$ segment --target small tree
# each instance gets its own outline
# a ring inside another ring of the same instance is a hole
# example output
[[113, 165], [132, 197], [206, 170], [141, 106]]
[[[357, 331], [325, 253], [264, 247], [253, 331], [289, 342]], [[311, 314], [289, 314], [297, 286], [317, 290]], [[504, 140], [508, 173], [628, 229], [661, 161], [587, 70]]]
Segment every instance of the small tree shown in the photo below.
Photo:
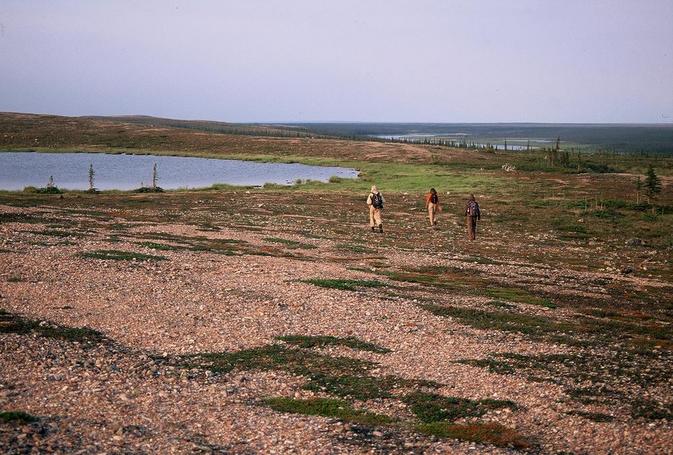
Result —
[[89, 192], [95, 192], [94, 181], [95, 172], [92, 163], [90, 163], [88, 174], [89, 188]]
[[661, 182], [659, 178], [656, 174], [652, 165], [650, 164], [647, 171], [645, 182], [645, 191], [647, 196], [650, 203], [656, 198], [657, 194], [661, 192]]
[[636, 203], [640, 205], [640, 195], [642, 191], [643, 187], [643, 183], [641, 178], [642, 177], [638, 176], [635, 181], [636, 195]]
[[158, 176], [157, 165], [155, 162], [153, 166], [152, 184], [152, 188], [155, 189], [157, 188], [157, 183], [159, 178]]

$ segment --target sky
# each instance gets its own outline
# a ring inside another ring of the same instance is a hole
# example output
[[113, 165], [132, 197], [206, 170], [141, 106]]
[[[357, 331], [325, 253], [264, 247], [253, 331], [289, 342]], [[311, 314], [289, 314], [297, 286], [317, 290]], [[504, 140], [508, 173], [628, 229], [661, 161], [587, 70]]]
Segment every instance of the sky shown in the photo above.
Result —
[[673, 123], [673, 0], [236, 0], [163, 0], [0, 0], [0, 111], [82, 115], [149, 115], [185, 119], [203, 119], [236, 122], [366, 121], [377, 122], [534, 122]]

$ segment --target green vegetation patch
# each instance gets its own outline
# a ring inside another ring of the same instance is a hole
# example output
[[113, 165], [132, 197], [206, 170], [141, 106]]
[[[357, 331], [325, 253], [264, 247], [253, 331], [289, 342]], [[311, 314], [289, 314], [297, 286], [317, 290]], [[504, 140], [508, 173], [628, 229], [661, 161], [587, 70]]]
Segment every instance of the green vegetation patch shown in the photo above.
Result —
[[518, 433], [514, 430], [497, 423], [482, 423], [460, 424], [453, 424], [445, 422], [433, 422], [419, 425], [416, 427], [419, 432], [430, 435], [479, 443], [484, 444], [491, 444], [500, 447], [511, 447], [517, 449], [527, 449], [532, 446]]
[[190, 368], [205, 368], [217, 373], [227, 373], [235, 369], [250, 370], [280, 370], [307, 378], [304, 389], [321, 392], [325, 392], [341, 397], [362, 400], [392, 397], [394, 389], [403, 388], [417, 389], [423, 387], [435, 388], [440, 385], [432, 382], [408, 380], [392, 376], [377, 377], [369, 375], [369, 371], [375, 364], [367, 361], [337, 356], [333, 357], [309, 350], [279, 345], [269, 345], [231, 353], [206, 353], [182, 356], [182, 366]]
[[347, 402], [342, 400], [325, 398], [314, 398], [302, 400], [282, 397], [275, 397], [264, 400], [266, 404], [276, 411], [290, 413], [334, 418], [345, 421], [366, 425], [384, 425], [392, 423], [393, 419], [388, 416], [355, 409]]
[[138, 242], [137, 244], [151, 249], [158, 250], [169, 251], [173, 251], [183, 249], [183, 248], [176, 246], [159, 243], [153, 242]]
[[90, 344], [103, 342], [104, 336], [99, 332], [89, 328], [71, 328], [49, 323], [45, 321], [37, 321], [28, 319], [0, 310], [0, 333], [12, 333], [20, 335], [26, 335], [33, 334], [43, 337]]
[[363, 375], [373, 366], [371, 362], [343, 357], [333, 357], [310, 351], [286, 347], [279, 345], [269, 345], [231, 353], [203, 353], [184, 357], [189, 367], [202, 367], [218, 373], [227, 373], [237, 368], [247, 370], [251, 369], [268, 370], [276, 369], [288, 371], [293, 374], [308, 376], [317, 374], [334, 375], [352, 374], [357, 375]]
[[324, 279], [316, 278], [314, 279], [301, 280], [302, 282], [321, 287], [351, 291], [355, 291], [359, 288], [365, 287], [370, 288], [382, 287], [386, 284], [377, 280], [362, 280], [340, 279]]
[[375, 249], [362, 245], [350, 243], [341, 243], [336, 245], [335, 244], [335, 248], [340, 250], [349, 251], [355, 253], [375, 253], [376, 251]]
[[41, 235], [61, 238], [78, 237], [85, 237], [89, 234], [79, 231], [74, 231], [72, 230], [68, 231], [53, 229], [46, 229], [39, 231], [25, 231], [29, 233]]
[[355, 350], [371, 351], [377, 353], [390, 353], [389, 349], [364, 341], [352, 336], [349, 337], [321, 336], [293, 335], [278, 336], [277, 339], [302, 348], [306, 348], [323, 347], [332, 345], [345, 346]]
[[0, 422], [7, 423], [27, 424], [35, 422], [39, 420], [37, 417], [23, 411], [4, 411], [0, 413]]
[[510, 365], [509, 363], [492, 358], [488, 357], [490, 358], [484, 359], [462, 359], [454, 361], [456, 363], [464, 364], [482, 368], [487, 368], [491, 373], [506, 374], [512, 374], [515, 372], [515, 368]]
[[51, 219], [45, 218], [41, 216], [32, 214], [24, 213], [0, 213], [0, 224], [7, 223], [14, 223], [37, 224], [41, 224], [46, 223], [52, 221]]
[[572, 324], [558, 321], [543, 317], [518, 313], [502, 311], [487, 311], [464, 307], [447, 306], [432, 304], [425, 304], [421, 307], [427, 310], [438, 316], [449, 317], [455, 318], [460, 322], [478, 329], [488, 329], [522, 333], [527, 335], [538, 336], [547, 335], [554, 332], [571, 332], [574, 327]]
[[517, 405], [513, 402], [508, 400], [496, 400], [492, 399], [474, 400], [456, 397], [447, 397], [435, 394], [420, 392], [415, 392], [404, 397], [404, 402], [409, 405], [411, 410], [422, 422], [427, 423], [442, 421], [454, 421], [461, 418], [476, 417], [480, 417], [492, 410], [506, 408], [514, 410], [518, 409]]
[[550, 299], [538, 297], [523, 289], [517, 288], [501, 287], [503, 288], [488, 288], [484, 291], [486, 295], [492, 298], [521, 303], [540, 306], [548, 308], [555, 308], [557, 307]]
[[95, 251], [79, 253], [81, 257], [88, 258], [106, 260], [125, 260], [148, 261], [159, 261], [168, 259], [164, 256], [152, 255], [130, 251], [114, 250], [97, 250]]
[[559, 219], [557, 219], [552, 222], [552, 226], [559, 234], [559, 238], [562, 240], [585, 240], [589, 238], [589, 235], [585, 226], [574, 221]]
[[395, 376], [385, 376], [381, 377], [365, 376], [353, 376], [349, 375], [335, 376], [319, 374], [311, 375], [309, 382], [304, 387], [304, 389], [319, 392], [326, 392], [340, 397], [349, 398], [366, 401], [372, 399], [393, 397], [392, 391], [399, 388], [436, 387], [439, 385], [428, 381], [415, 381], [403, 379]]
[[288, 248], [293, 249], [314, 249], [318, 248], [315, 245], [292, 240], [275, 237], [267, 237], [262, 240], [269, 242], [281, 244]]

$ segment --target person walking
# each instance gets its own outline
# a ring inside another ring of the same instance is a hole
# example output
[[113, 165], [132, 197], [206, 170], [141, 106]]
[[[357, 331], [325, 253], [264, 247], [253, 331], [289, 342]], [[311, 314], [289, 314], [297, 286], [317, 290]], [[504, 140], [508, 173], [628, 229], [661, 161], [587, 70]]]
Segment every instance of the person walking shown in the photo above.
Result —
[[425, 202], [426, 208], [428, 212], [428, 216], [430, 223], [432, 227], [436, 226], [436, 215], [439, 210], [439, 205], [437, 191], [433, 188], [431, 188], [429, 193], [426, 193], [425, 198]]
[[469, 198], [465, 207], [466, 223], [467, 223], [468, 239], [471, 240], [475, 240], [476, 238], [477, 221], [480, 220], [480, 211], [479, 204], [477, 203], [473, 194], [471, 194]]
[[382, 195], [378, 190], [376, 186], [372, 186], [371, 191], [367, 199], [367, 203], [369, 207], [370, 221], [370, 225], [372, 232], [376, 232], [375, 231], [378, 226], [379, 233], [383, 233], [382, 221], [381, 214], [385, 201]]

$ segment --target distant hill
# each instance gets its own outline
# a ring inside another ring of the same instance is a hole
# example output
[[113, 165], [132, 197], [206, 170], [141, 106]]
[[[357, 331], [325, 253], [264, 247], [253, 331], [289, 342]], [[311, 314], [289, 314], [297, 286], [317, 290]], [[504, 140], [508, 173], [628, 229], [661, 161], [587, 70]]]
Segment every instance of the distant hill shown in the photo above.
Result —
[[[479, 124], [473, 123], [358, 123], [354, 122], [334, 123], [235, 123], [201, 120], [181, 120], [138, 115], [130, 116], [94, 116], [72, 117], [17, 113], [0, 113], [0, 148], [95, 146], [114, 148], [183, 149], [219, 150], [223, 147], [246, 151], [254, 150], [264, 153], [276, 153], [269, 142], [264, 145], [245, 142], [243, 136], [254, 138], [358, 139], [358, 143], [364, 139], [386, 141], [380, 138], [412, 135], [455, 139], [464, 138], [470, 142], [501, 143], [505, 141], [524, 143], [528, 140], [537, 147], [551, 146], [559, 136], [563, 147], [624, 153], [653, 153], [673, 156], [673, 124], [564, 124], [518, 123]], [[238, 136], [240, 140], [226, 139], [221, 136]], [[352, 155], [350, 150], [345, 150], [340, 156]], [[340, 144], [338, 148], [347, 148], [346, 144]], [[351, 140], [349, 147], [356, 147]], [[297, 143], [292, 148], [297, 149]]]
[[290, 126], [273, 124], [253, 123], [233, 123], [203, 120], [182, 120], [139, 115], [131, 116], [86, 116], [78, 118], [105, 121], [114, 121], [149, 127], [174, 128], [180, 128], [203, 131], [213, 133], [258, 135], [264, 136], [297, 137], [305, 136], [313, 134], [304, 127], [300, 126]]

